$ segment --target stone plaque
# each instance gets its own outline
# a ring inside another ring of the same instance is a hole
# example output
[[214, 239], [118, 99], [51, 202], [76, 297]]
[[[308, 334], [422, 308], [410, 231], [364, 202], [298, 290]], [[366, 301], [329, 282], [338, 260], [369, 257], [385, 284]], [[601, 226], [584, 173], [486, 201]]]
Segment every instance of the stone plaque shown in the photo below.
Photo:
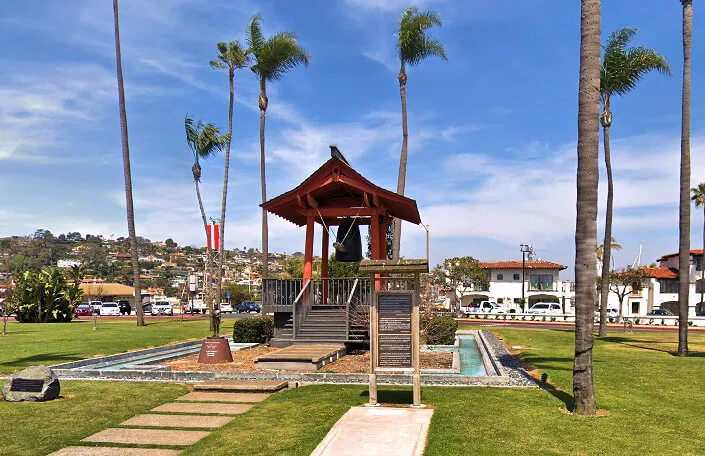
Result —
[[413, 298], [411, 294], [391, 294], [387, 295], [378, 295], [379, 334], [411, 334], [411, 320], [412, 300]]
[[225, 362], [232, 362], [233, 360], [228, 340], [222, 337], [209, 337], [203, 341], [198, 361], [200, 363], [209, 364], [213, 364]]
[[411, 335], [391, 335], [379, 334], [379, 356], [378, 363], [379, 367], [396, 368], [408, 368], [412, 367], [412, 344]]
[[10, 386], [10, 391], [15, 392], [25, 392], [38, 393], [42, 391], [44, 383], [44, 380], [39, 379], [35, 379], [15, 378], [12, 382]]

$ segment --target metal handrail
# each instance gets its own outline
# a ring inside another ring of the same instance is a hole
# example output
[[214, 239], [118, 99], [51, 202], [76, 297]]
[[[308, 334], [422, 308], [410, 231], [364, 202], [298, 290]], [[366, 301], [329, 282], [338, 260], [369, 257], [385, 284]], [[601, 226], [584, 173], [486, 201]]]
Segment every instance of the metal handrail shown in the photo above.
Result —
[[298, 324], [299, 324], [297, 316], [297, 308], [302, 297], [305, 291], [309, 286], [312, 280], [308, 280], [304, 285], [294, 301], [292, 305], [292, 335], [293, 339], [296, 339], [297, 331]]

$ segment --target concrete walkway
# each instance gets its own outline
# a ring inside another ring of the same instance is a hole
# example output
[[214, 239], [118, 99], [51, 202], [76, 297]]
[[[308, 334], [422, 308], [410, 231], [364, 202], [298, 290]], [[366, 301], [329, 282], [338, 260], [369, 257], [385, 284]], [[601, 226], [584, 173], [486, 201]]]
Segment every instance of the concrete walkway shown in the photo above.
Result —
[[352, 407], [334, 426], [313, 452], [311, 456], [421, 456], [425, 448], [427, 434], [433, 410], [429, 409], [419, 409], [384, 407]]
[[[152, 446], [157, 448], [75, 446], [64, 448], [48, 456], [175, 456], [181, 453], [180, 450], [161, 448], [159, 446], [182, 447], [192, 445], [210, 434], [212, 430], [219, 428], [233, 420], [235, 415], [244, 413], [251, 408], [253, 403], [260, 402], [268, 397], [269, 393], [218, 392], [223, 389], [239, 391], [245, 382], [240, 381], [235, 385], [230, 385], [225, 382], [200, 388], [200, 392], [191, 392], [179, 398], [174, 402], [156, 407], [148, 413], [138, 415], [120, 424], [119, 427], [106, 429], [85, 438], [81, 441], [85, 446], [93, 443], [141, 446]], [[260, 385], [253, 379], [245, 388], [254, 392], [273, 388], [270, 382]], [[199, 428], [199, 430], [183, 430], [186, 428]]]

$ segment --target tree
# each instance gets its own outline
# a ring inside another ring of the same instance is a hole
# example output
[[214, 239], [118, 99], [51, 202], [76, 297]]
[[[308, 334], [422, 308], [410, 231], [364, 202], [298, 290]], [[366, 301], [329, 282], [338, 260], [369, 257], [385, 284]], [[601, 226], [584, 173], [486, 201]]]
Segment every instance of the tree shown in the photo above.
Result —
[[165, 246], [168, 248], [172, 249], [177, 247], [177, 243], [171, 238], [167, 238], [165, 242]]
[[236, 304], [246, 301], [252, 301], [252, 294], [249, 290], [248, 285], [239, 285], [233, 282], [228, 282], [223, 285], [221, 300], [222, 302], [226, 302], [226, 292], [230, 292], [230, 302]]
[[135, 292], [134, 305], [136, 312], [138, 326], [144, 326], [144, 317], [141, 302], [140, 271], [138, 260], [139, 254], [136, 236], [134, 211], [133, 202], [133, 193], [129, 149], [127, 117], [126, 113], [120, 42], [119, 27], [119, 23], [118, 0], [113, 0], [117, 78], [122, 148], [124, 178], [125, 184], [126, 203], [128, 234], [130, 238], [130, 248], [132, 257], [133, 279], [133, 284]]
[[680, 168], [679, 234], [679, 331], [678, 354], [682, 356], [688, 356], [688, 314], [690, 275], [690, 181], [691, 168], [690, 145], [691, 58], [692, 28], [693, 7], [691, 0], [681, 0], [682, 7], [683, 27], [682, 32], [684, 61], [683, 72], [682, 103], [682, 118]]
[[[405, 190], [408, 144], [407, 105], [406, 94], [406, 87], [407, 81], [406, 66], [415, 66], [432, 55], [447, 60], [445, 47], [439, 40], [426, 35], [426, 31], [434, 26], [442, 26], [441, 21], [437, 13], [430, 11], [419, 12], [418, 8], [408, 8], [402, 15], [397, 33], [397, 51], [401, 65], [398, 77], [401, 99], [402, 123], [403, 136], [399, 170], [398, 179], [397, 193], [403, 196]], [[402, 223], [400, 219], [395, 219], [394, 223], [393, 252], [393, 259], [400, 259], [401, 227]]]
[[468, 288], [475, 286], [479, 286], [485, 289], [489, 284], [489, 277], [487, 272], [481, 268], [479, 261], [469, 255], [464, 257], [457, 257], [445, 259], [442, 265], [437, 265], [431, 272], [432, 278], [432, 282], [437, 285], [445, 287], [449, 286], [453, 289], [456, 302], [455, 310], [460, 310], [460, 303], [462, 299], [462, 293]]
[[358, 273], [360, 262], [343, 262], [337, 261], [335, 257], [335, 253], [330, 255], [328, 264], [329, 272], [329, 277], [336, 278], [353, 278], [358, 277]]
[[645, 268], [634, 268], [628, 267], [619, 271], [611, 271], [609, 277], [609, 287], [603, 287], [616, 294], [619, 301], [618, 317], [621, 321], [623, 309], [623, 302], [626, 296], [634, 291], [641, 290], [648, 278]]
[[593, 339], [594, 307], [596, 300], [596, 283], [597, 217], [598, 173], [600, 90], [600, 39], [601, 5], [600, 0], [581, 0], [581, 31], [579, 85], [578, 96], [577, 192], [576, 201], [575, 266], [576, 292], [575, 353], [573, 371], [574, 414], [578, 415], [595, 416], [596, 410], [593, 376]]
[[223, 188], [221, 206], [221, 214], [219, 228], [219, 244], [218, 255], [217, 296], [221, 296], [222, 286], [223, 265], [224, 261], [225, 224], [230, 155], [232, 132], [233, 107], [234, 103], [234, 73], [236, 69], [240, 69], [246, 67], [248, 62], [248, 58], [239, 42], [236, 40], [229, 43], [221, 42], [217, 43], [218, 54], [216, 59], [210, 61], [210, 67], [218, 69], [223, 69], [228, 70], [229, 94], [228, 131], [226, 140]]
[[[610, 250], [613, 251], [620, 251], [622, 250], [622, 246], [618, 243], [614, 237], [611, 237], [610, 246]], [[597, 247], [597, 258], [601, 263], [603, 259], [603, 253], [605, 245], [604, 242]], [[611, 257], [610, 260], [614, 263], [613, 259]]]
[[705, 284], [705, 183], [701, 183], [696, 187], [691, 189], [692, 196], [692, 200], [697, 208], [702, 206], [704, 210], [703, 239], [703, 256], [701, 259], [701, 263], [700, 267], [701, 271], [701, 280], [700, 287], [701, 291], [700, 295], [700, 301], [702, 304], [704, 300]]
[[[386, 224], [386, 232], [385, 230], [387, 259], [393, 259], [394, 233], [394, 229], [395, 221]], [[368, 258], [372, 258], [371, 253], [372, 244], [371, 239], [371, 235], [370, 230], [368, 230], [367, 239], [367, 250], [366, 254]]]
[[[641, 79], [650, 72], [657, 71], [666, 74], [671, 74], [670, 68], [665, 58], [652, 49], [643, 47], [627, 48], [631, 40], [637, 32], [637, 28], [622, 28], [612, 33], [605, 44], [601, 69], [600, 88], [603, 110], [600, 116], [600, 121], [603, 128], [604, 154], [607, 176], [607, 200], [605, 216], [605, 227], [601, 276], [603, 281], [607, 281], [609, 277], [612, 233], [613, 205], [613, 181], [610, 148], [610, 133], [613, 116], [611, 109], [611, 101], [612, 95], [624, 96], [633, 90]], [[604, 286], [601, 291], [600, 322], [599, 336], [606, 336], [607, 305], [608, 288]]]
[[[265, 124], [268, 101], [266, 90], [266, 83], [280, 80], [288, 71], [302, 64], [308, 66], [310, 58], [306, 51], [298, 45], [296, 33], [287, 31], [278, 33], [268, 38], [264, 37], [261, 28], [262, 17], [258, 13], [250, 20], [246, 32], [246, 36], [248, 48], [247, 52], [252, 58], [254, 63], [251, 67], [252, 72], [259, 78], [260, 92], [258, 101], [260, 112], [260, 155], [261, 189], [262, 203], [266, 202], [265, 146]], [[268, 237], [267, 214], [266, 210], [262, 209], [262, 274], [265, 279], [268, 274]]]
[[[209, 245], [207, 230], [208, 223], [200, 192], [200, 187], [201, 171], [200, 160], [209, 158], [223, 151], [228, 141], [227, 135], [222, 135], [219, 129], [214, 125], [209, 123], [205, 124], [200, 120], [194, 123], [193, 119], [187, 116], [185, 118], [185, 126], [186, 142], [194, 157], [194, 163], [192, 166], [192, 171], [197, 198], [204, 229], [204, 235], [206, 238], [206, 246]], [[210, 281], [204, 281], [204, 297], [206, 307], [212, 310], [211, 306]], [[208, 272], [212, 272], [212, 256], [209, 248], [206, 249], [206, 268]], [[213, 322], [214, 314], [211, 310], [211, 330], [213, 330], [214, 320]]]

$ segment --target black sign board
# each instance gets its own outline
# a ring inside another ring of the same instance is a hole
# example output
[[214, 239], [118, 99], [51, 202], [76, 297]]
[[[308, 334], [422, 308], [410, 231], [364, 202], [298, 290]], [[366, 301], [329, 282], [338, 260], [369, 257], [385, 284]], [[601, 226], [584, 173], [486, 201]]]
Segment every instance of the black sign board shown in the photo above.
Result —
[[413, 293], [408, 293], [378, 294], [378, 360], [377, 365], [381, 368], [412, 368], [412, 319]]
[[388, 295], [378, 295], [379, 329], [379, 334], [411, 334], [411, 324], [412, 294], [390, 294]]
[[379, 357], [378, 361], [379, 367], [398, 368], [412, 368], [412, 359], [411, 355], [412, 347], [411, 335], [387, 335], [379, 334]]
[[17, 392], [26, 392], [37, 393], [41, 392], [44, 384], [44, 380], [15, 378], [11, 383], [10, 391]]

